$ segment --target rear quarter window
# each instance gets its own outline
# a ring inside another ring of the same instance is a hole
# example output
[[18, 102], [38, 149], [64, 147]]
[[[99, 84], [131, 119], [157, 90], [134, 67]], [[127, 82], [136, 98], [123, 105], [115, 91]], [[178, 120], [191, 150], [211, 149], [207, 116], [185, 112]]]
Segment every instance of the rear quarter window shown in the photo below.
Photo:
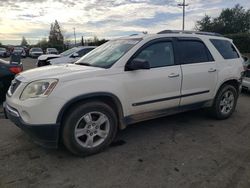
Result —
[[222, 56], [225, 59], [236, 59], [240, 57], [232, 43], [230, 41], [218, 39], [210, 39], [211, 42], [218, 51]]

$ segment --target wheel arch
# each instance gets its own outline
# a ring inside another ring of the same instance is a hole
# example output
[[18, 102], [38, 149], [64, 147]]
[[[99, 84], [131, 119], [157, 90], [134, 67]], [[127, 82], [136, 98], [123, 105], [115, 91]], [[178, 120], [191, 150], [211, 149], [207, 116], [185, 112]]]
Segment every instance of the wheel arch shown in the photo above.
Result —
[[230, 85], [234, 86], [237, 91], [238, 95], [239, 94], [240, 88], [240, 81], [238, 79], [234, 78], [233, 79], [225, 80], [218, 88], [216, 94], [217, 96], [217, 94], [220, 90], [222, 88], [226, 85]]
[[111, 93], [101, 92], [96, 92], [98, 93], [93, 93], [81, 95], [74, 98], [67, 102], [61, 109], [57, 117], [57, 123], [61, 124], [62, 123], [64, 118], [65, 118], [65, 114], [66, 114], [76, 105], [82, 102], [90, 101], [95, 100], [103, 102], [110, 106], [112, 108], [113, 108], [118, 118], [119, 125], [118, 126], [119, 129], [123, 129], [127, 127], [126, 126], [124, 119], [124, 115], [122, 105], [118, 97], [115, 95]]

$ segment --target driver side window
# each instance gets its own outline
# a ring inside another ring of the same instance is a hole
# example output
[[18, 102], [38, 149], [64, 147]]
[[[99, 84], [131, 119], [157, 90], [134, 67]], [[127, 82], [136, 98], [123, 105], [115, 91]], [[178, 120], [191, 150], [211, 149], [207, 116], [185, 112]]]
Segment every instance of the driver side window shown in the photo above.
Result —
[[159, 42], [152, 44], [141, 51], [135, 58], [136, 59], [140, 59], [148, 61], [150, 65], [150, 68], [154, 68], [168, 66], [174, 65], [174, 56], [172, 42]]

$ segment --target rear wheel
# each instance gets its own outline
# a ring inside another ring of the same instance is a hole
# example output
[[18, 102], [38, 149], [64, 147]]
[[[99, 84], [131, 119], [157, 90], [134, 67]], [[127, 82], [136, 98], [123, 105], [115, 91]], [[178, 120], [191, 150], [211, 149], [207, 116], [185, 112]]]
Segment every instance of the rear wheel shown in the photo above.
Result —
[[234, 111], [237, 103], [238, 95], [237, 91], [235, 87], [231, 85], [225, 85], [218, 92], [213, 105], [211, 109], [212, 114], [215, 118], [220, 119], [226, 119], [230, 117]]
[[65, 121], [63, 129], [63, 141], [68, 150], [77, 155], [84, 156], [94, 154], [99, 152], [106, 148], [113, 140], [116, 134], [117, 130], [117, 120], [116, 116], [114, 112], [107, 104], [100, 102], [88, 102], [81, 105], [77, 106], [69, 112], [68, 116]]

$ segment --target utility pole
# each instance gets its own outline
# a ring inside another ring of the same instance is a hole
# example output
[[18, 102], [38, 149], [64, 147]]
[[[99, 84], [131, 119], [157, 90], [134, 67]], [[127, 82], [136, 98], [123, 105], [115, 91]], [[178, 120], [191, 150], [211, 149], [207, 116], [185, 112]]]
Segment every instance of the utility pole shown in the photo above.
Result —
[[185, 10], [186, 6], [187, 6], [189, 5], [185, 3], [185, 0], [182, 1], [184, 2], [177, 5], [183, 7], [183, 20], [182, 29], [184, 32], [185, 28]]
[[74, 32], [75, 45], [76, 47], [76, 37], [75, 28], [73, 28]]

